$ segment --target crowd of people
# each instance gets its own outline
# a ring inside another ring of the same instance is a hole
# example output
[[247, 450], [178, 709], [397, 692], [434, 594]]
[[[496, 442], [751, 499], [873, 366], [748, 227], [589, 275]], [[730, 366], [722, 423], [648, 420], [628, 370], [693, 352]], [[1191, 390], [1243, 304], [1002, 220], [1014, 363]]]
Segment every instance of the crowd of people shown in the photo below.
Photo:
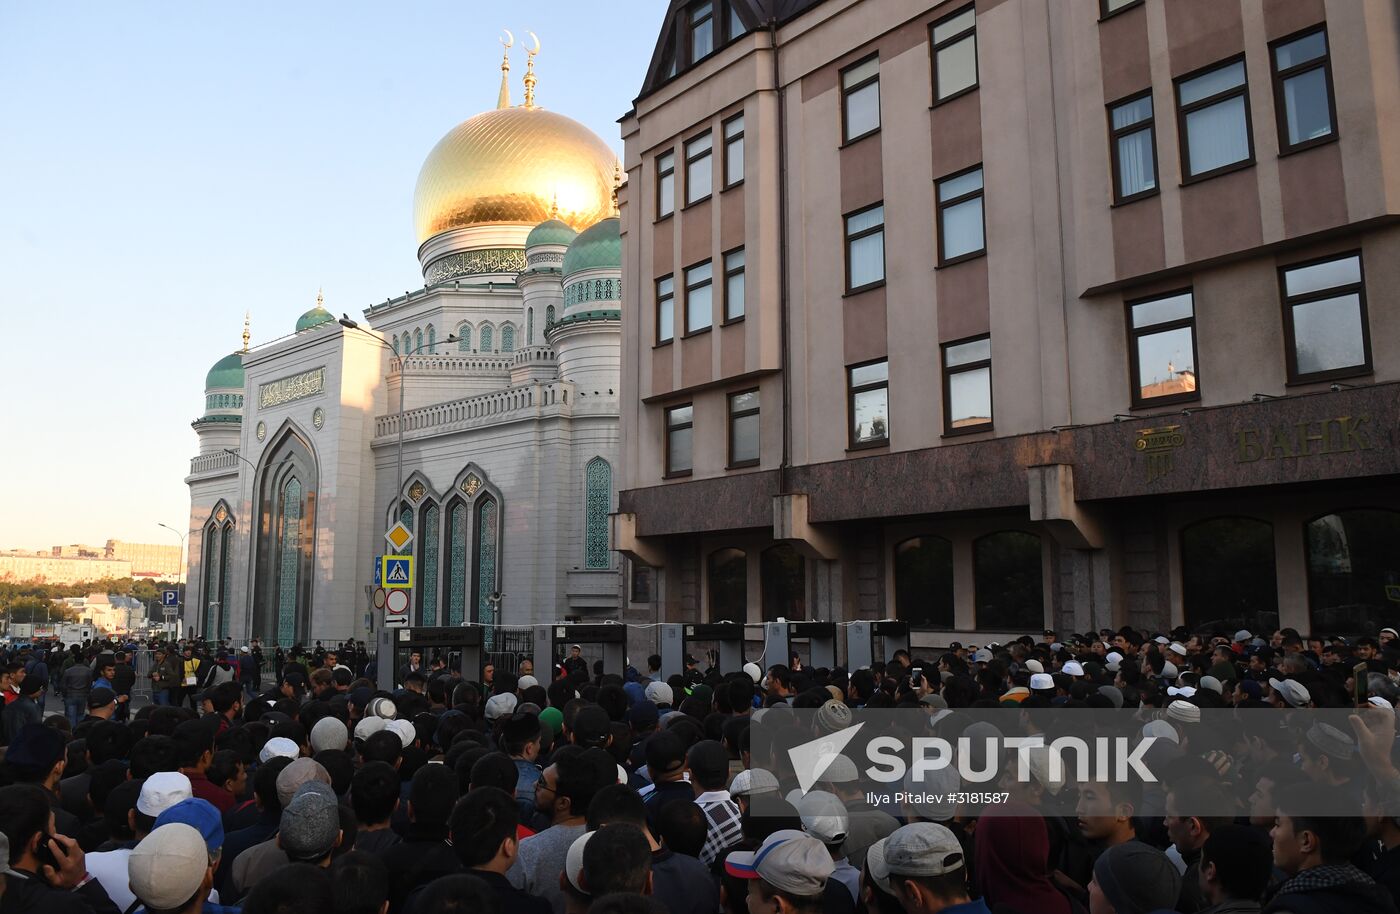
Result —
[[[1291, 630], [1211, 636], [1123, 629], [895, 654], [865, 669], [810, 669], [799, 660], [722, 671], [687, 657], [685, 671], [662, 676], [659, 656], [614, 672], [586, 662], [577, 646], [539, 678], [527, 661], [465, 677], [451, 656], [409, 656], [390, 691], [378, 688], [374, 661], [354, 644], [268, 654], [261, 646], [173, 644], [147, 672], [156, 701], [133, 711], [127, 646], [102, 643], [9, 658], [3, 670], [5, 748], [0, 767], [0, 852], [6, 855], [0, 914], [457, 914], [1067, 914], [1395, 912], [1400, 885], [1400, 774], [1395, 765], [1400, 636], [1393, 628], [1355, 640], [1305, 638]], [[1097, 709], [1135, 715], [1155, 737], [1184, 749], [1169, 764], [1161, 804], [1124, 782], [1033, 783], [993, 806], [944, 782], [943, 803], [873, 803], [850, 760], [836, 758], [803, 790], [791, 768], [753, 739], [756, 728], [794, 722], [805, 709], [839, 723], [862, 709], [901, 709], [914, 732], [962, 732], [975, 713]], [[1203, 711], [1276, 716], [1288, 739], [1210, 743], [1190, 730]], [[1034, 793], [1072, 790], [1074, 814], [1043, 814]], [[1313, 708], [1350, 709], [1346, 730], [1308, 720]], [[56, 681], [66, 712], [44, 715], [41, 693]], [[1187, 792], [1212, 802], [1182, 806]]]

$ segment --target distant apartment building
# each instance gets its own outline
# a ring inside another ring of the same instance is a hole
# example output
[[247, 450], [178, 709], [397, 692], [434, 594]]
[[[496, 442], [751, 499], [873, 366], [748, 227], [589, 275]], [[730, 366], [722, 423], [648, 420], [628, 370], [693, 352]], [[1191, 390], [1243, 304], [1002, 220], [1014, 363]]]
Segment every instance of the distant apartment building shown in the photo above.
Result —
[[183, 569], [180, 545], [131, 543], [110, 539], [106, 542], [104, 553], [107, 558], [127, 561], [131, 563], [133, 576], [154, 576], [169, 580], [175, 580], [181, 576]]
[[623, 417], [622, 472], [613, 544], [629, 558], [629, 618], [680, 621], [901, 618], [916, 626], [916, 644], [1119, 626], [1373, 631], [1400, 610], [1400, 453], [1400, 8], [1391, 0], [672, 0], [641, 93], [625, 117]]
[[12, 552], [0, 553], [0, 581], [19, 583], [43, 583], [64, 585], [82, 583], [107, 579], [132, 578], [132, 566], [129, 561], [113, 559], [95, 558], [60, 557], [45, 553]]

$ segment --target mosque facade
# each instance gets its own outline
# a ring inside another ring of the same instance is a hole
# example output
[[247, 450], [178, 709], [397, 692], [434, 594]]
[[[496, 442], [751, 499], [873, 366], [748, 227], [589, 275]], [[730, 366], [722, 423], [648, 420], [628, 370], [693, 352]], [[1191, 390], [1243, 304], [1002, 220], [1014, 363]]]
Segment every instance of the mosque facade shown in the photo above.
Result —
[[[504, 60], [500, 103], [451, 129], [429, 154], [418, 177], [413, 209], [423, 287], [364, 309], [361, 317], [337, 319], [319, 298], [290, 334], [251, 348], [246, 322], [242, 349], [220, 358], [206, 376], [204, 413], [192, 423], [200, 444], [187, 478], [191, 500], [185, 631], [206, 637], [261, 638], [267, 645], [367, 637], [382, 623], [376, 557], [397, 551], [415, 556], [415, 579], [408, 614], [413, 625], [453, 625], [470, 622], [522, 625], [566, 619], [616, 618], [622, 594], [619, 560], [610, 548], [608, 515], [614, 507], [619, 440], [621, 245], [616, 208], [618, 162], [607, 144], [580, 123], [535, 104], [532, 51], [523, 104], [511, 106]], [[412, 542], [402, 551], [388, 546], [383, 534], [398, 521], [413, 532]]]

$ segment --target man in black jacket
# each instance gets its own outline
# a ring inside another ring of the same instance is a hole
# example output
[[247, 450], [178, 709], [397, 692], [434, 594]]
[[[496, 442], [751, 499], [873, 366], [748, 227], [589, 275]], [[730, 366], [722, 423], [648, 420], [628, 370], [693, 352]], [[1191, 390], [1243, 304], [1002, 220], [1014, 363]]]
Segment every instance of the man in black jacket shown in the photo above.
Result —
[[407, 814], [410, 824], [404, 840], [383, 852], [382, 858], [390, 875], [390, 914], [398, 914], [406, 910], [405, 901], [413, 890], [441, 876], [457, 873], [461, 867], [453, 847], [449, 843], [448, 818], [457, 799], [458, 787], [455, 771], [447, 766], [427, 764], [414, 773], [410, 788]]
[[[100, 884], [86, 873], [84, 853], [73, 839], [56, 833], [54, 817], [42, 789], [32, 785], [14, 785], [0, 789], [0, 825], [9, 845], [5, 892], [0, 901], [0, 911], [13, 914], [120, 914]], [[47, 847], [39, 846], [47, 838]]]
[[525, 914], [550, 914], [552, 907], [545, 899], [514, 887], [505, 875], [518, 855], [517, 827], [519, 823], [519, 808], [513, 797], [500, 788], [487, 786], [474, 789], [458, 801], [452, 812], [449, 824], [453, 849], [468, 874], [482, 879], [495, 897], [501, 911]]
[[[1388, 891], [1347, 861], [1358, 851], [1365, 837], [1365, 821], [1359, 816], [1318, 816], [1298, 815], [1290, 806], [1298, 797], [1280, 797], [1276, 823], [1271, 832], [1274, 864], [1289, 876], [1263, 908], [1265, 914], [1319, 914], [1323, 912], [1348, 911], [1357, 914], [1396, 914], [1396, 906]], [[1353, 799], [1339, 788], [1314, 784], [1307, 792], [1306, 800], [1313, 809], [1344, 810]]]

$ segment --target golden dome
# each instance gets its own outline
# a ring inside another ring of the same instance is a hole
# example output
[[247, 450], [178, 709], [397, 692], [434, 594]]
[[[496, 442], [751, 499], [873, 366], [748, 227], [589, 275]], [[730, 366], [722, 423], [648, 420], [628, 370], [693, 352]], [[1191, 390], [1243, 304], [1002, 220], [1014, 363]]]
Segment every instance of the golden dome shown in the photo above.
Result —
[[579, 231], [613, 214], [612, 189], [616, 156], [604, 141], [585, 126], [565, 116], [536, 107], [513, 107], [485, 111], [456, 126], [432, 149], [419, 173], [414, 199], [414, 219], [418, 244], [443, 231], [466, 226], [498, 223], [537, 224], [554, 216]]

